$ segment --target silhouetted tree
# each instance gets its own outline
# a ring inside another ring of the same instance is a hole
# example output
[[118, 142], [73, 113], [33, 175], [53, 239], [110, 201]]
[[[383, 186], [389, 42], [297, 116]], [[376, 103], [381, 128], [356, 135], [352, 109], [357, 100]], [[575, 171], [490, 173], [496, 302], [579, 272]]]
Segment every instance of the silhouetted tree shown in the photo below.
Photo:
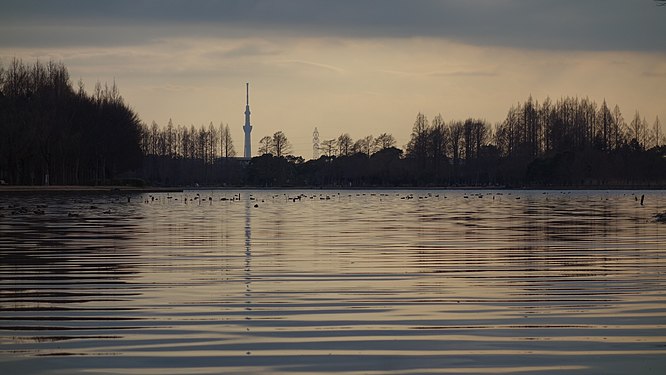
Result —
[[223, 126], [222, 122], [220, 125], [220, 132], [221, 152], [221, 156], [225, 158], [233, 157], [237, 154], [234, 148], [233, 141], [228, 124]]
[[645, 147], [646, 143], [646, 125], [645, 121], [641, 117], [639, 111], [637, 110], [630, 124], [630, 138], [638, 143], [641, 147]]
[[460, 165], [461, 154], [463, 153], [464, 131], [464, 125], [461, 121], [456, 121], [449, 124], [449, 136], [450, 144], [449, 142], [450, 152], [451, 156], [454, 167]]
[[441, 183], [446, 165], [448, 165], [447, 150], [447, 146], [449, 142], [449, 132], [441, 115], [439, 114], [433, 118], [430, 130], [428, 136], [428, 157], [432, 160], [433, 176], [436, 183]]
[[375, 148], [379, 151], [383, 150], [388, 148], [395, 147], [396, 143], [395, 139], [392, 134], [382, 133], [375, 140]]
[[336, 146], [336, 140], [334, 139], [328, 139], [330, 140], [325, 140], [321, 142], [321, 149], [327, 157], [330, 157], [334, 155]]
[[291, 145], [286, 136], [282, 131], [278, 131], [273, 134], [272, 141], [272, 151], [274, 152], [275, 156], [280, 157], [285, 155], [291, 152]]
[[426, 164], [428, 144], [428, 135], [429, 127], [427, 118], [423, 113], [418, 113], [412, 129], [411, 139], [407, 145], [407, 157], [414, 159], [420, 169], [424, 169]]
[[260, 146], [259, 145], [258, 153], [259, 155], [270, 154], [272, 151], [273, 146], [272, 145], [273, 141], [271, 137], [269, 136], [265, 136], [261, 138], [259, 142]]
[[365, 137], [361, 138], [354, 143], [353, 148], [354, 152], [364, 154], [369, 157], [375, 151], [374, 147], [375, 145], [373, 136], [370, 135]]
[[75, 91], [71, 84], [68, 71], [62, 63], [50, 61], [45, 64], [38, 61], [30, 65], [18, 59], [13, 59], [7, 68], [0, 69], [0, 178], [12, 184], [58, 184], [103, 183], [139, 166], [141, 162], [141, 152], [143, 129], [137, 116], [124, 102], [114, 82], [111, 87], [98, 83], [92, 95], [87, 95], [81, 83]]
[[348, 133], [342, 133], [337, 139], [336, 145], [338, 150], [338, 156], [347, 156], [351, 154], [353, 149], [353, 141], [351, 137]]
[[654, 142], [654, 146], [656, 147], [660, 147], [662, 143], [661, 139], [663, 136], [660, 129], [661, 125], [660, 126], [660, 121], [658, 116], [656, 116], [655, 121], [653, 125]]
[[626, 124], [620, 110], [618, 105], [615, 105], [613, 111], [612, 116], [613, 116], [611, 133], [612, 145], [612, 149], [616, 150], [626, 143]]

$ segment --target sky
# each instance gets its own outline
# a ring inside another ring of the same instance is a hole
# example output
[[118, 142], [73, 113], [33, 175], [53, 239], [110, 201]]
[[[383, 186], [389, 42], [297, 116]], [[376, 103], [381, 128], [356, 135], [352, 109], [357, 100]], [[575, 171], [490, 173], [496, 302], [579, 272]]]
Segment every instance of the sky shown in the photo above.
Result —
[[250, 82], [253, 152], [257, 151], [259, 138], [282, 130], [291, 142], [294, 154], [312, 158], [312, 132], [317, 127], [322, 141], [348, 132], [353, 139], [384, 133], [392, 133], [401, 148], [407, 143], [416, 116], [420, 111], [430, 119], [440, 113], [446, 121], [482, 118], [493, 124], [502, 121], [510, 107], [531, 97], [539, 101], [567, 96], [588, 97], [600, 104], [603, 100], [620, 107], [626, 120], [632, 118], [637, 109], [651, 126], [657, 116], [666, 123], [666, 7], [652, 0], [459, 0], [455, 1], [341, 0], [272, 0], [196, 1], [164, 0], [68, 1], [0, 0], [0, 64], [6, 65], [14, 56], [27, 62], [55, 60], [66, 64], [74, 85], [81, 79], [90, 93], [96, 82], [116, 82], [124, 99], [146, 123], [193, 125], [229, 124], [237, 153], [242, 154], [246, 82]]

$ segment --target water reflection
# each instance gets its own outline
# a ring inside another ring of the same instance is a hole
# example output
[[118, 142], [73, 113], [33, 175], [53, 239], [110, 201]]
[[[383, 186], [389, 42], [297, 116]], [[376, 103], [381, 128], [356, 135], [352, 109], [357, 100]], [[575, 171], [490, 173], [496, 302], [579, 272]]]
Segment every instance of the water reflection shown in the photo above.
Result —
[[[51, 197], [47, 200], [39, 196], [10, 197], [2, 200], [12, 211], [0, 218], [0, 286], [0, 329], [11, 336], [2, 335], [3, 347], [10, 343], [9, 353], [25, 352], [41, 356], [83, 354], [71, 342], [99, 342], [122, 337], [121, 331], [141, 326], [141, 319], [127, 303], [141, 296], [140, 288], [134, 283], [139, 276], [137, 264], [139, 255], [125, 245], [137, 234], [135, 222], [142, 219], [134, 207], [120, 204], [117, 199], [107, 196], [74, 197], [67, 195]], [[20, 208], [28, 206], [38, 207], [45, 213], [37, 215]]]
[[[252, 310], [252, 291], [251, 287], [252, 281], [252, 273], [251, 264], [252, 260], [251, 245], [251, 201], [248, 196], [245, 201], [245, 261], [244, 265], [245, 275], [245, 292], [244, 296], [246, 305], [245, 309], [248, 315], [244, 318], [249, 321], [252, 319], [250, 313]], [[246, 331], [250, 332], [250, 327], [248, 324]], [[251, 354], [250, 347], [249, 349], [245, 354]]]
[[[234, 191], [198, 191], [179, 194], [137, 195], [128, 203], [124, 197], [88, 195], [2, 197], [0, 219], [0, 368], [9, 373], [78, 372], [135, 373], [330, 373], [334, 372], [415, 373], [487, 373], [510, 372], [547, 373], [649, 373], [666, 368], [666, 317], [664, 226], [651, 218], [666, 207], [666, 192], [646, 192], [646, 206], [640, 206], [628, 192], [296, 191], [244, 191], [239, 199]], [[45, 212], [41, 215], [17, 208], [40, 206]]]

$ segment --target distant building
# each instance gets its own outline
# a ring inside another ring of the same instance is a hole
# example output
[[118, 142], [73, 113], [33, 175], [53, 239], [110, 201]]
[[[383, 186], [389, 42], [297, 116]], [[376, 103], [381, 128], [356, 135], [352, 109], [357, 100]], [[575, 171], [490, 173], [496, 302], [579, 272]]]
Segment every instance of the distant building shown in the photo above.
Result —
[[249, 104], [249, 83], [246, 83], [246, 100], [245, 119], [245, 123], [243, 127], [245, 137], [244, 140], [244, 158], [249, 160], [252, 156], [251, 149], [251, 132], [252, 128], [250, 120], [250, 113], [251, 115]]
[[314, 128], [313, 137], [313, 160], [315, 160], [319, 159], [320, 155], [320, 144], [319, 133], [317, 127]]

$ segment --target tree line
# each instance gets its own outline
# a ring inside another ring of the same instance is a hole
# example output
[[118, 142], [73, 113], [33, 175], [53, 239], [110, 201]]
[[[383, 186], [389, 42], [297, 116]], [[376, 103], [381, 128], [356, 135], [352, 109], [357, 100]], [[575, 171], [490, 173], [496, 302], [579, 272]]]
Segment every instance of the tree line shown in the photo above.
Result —
[[141, 123], [136, 113], [125, 104], [115, 84], [111, 85], [97, 83], [91, 95], [85, 92], [83, 83], [79, 81], [78, 88], [73, 87], [66, 67], [61, 63], [50, 61], [46, 63], [36, 62], [29, 64], [15, 58], [5, 67], [0, 64], [0, 180], [10, 184], [103, 184], [113, 180], [119, 173], [139, 166], [143, 157], [139, 142], [141, 135]]
[[658, 118], [651, 124], [637, 111], [627, 121], [617, 105], [598, 104], [588, 98], [566, 97], [554, 101], [549, 98], [539, 102], [531, 97], [511, 107], [503, 121], [493, 125], [482, 119], [446, 120], [440, 113], [429, 120], [425, 114], [418, 113], [412, 126], [409, 142], [400, 150], [392, 134], [369, 135], [355, 140], [347, 133], [321, 141], [317, 150], [322, 156], [313, 161], [293, 155], [291, 144], [283, 130], [259, 139], [258, 156], [248, 161], [237, 157], [228, 125], [189, 126], [175, 125], [171, 120], [163, 127], [153, 121], [149, 126], [141, 122], [136, 114], [124, 101], [115, 85], [97, 83], [91, 94], [86, 93], [82, 82], [74, 89], [64, 64], [53, 62], [28, 64], [14, 58], [7, 67], [0, 66], [0, 180], [13, 184], [110, 184], [125, 179], [157, 185], [310, 186], [315, 187], [416, 186], [591, 186], [666, 185], [666, 151], [664, 135]]
[[239, 160], [234, 159], [236, 153], [228, 124], [220, 123], [217, 127], [211, 122], [207, 127], [202, 125], [198, 128], [193, 125], [187, 126], [178, 125], [174, 126], [170, 119], [165, 127], [160, 127], [154, 120], [150, 126], [142, 125], [141, 148], [145, 157], [141, 171], [137, 176], [151, 184], [170, 185], [190, 185], [194, 184], [217, 185], [231, 184], [240, 186], [243, 182], [243, 166]]
[[[201, 166], [210, 161], [220, 167], [213, 175], [218, 177], [226, 167], [226, 178], [210, 180], [211, 173], [199, 173], [199, 180], [209, 183], [235, 184], [257, 186], [494, 186], [618, 186], [641, 185], [663, 186], [666, 182], [666, 161], [663, 135], [658, 116], [651, 126], [637, 110], [628, 123], [617, 105], [610, 107], [605, 101], [600, 105], [587, 98], [564, 97], [554, 102], [548, 97], [541, 104], [530, 96], [525, 102], [512, 106], [503, 121], [493, 125], [482, 119], [451, 120], [447, 122], [440, 113], [429, 121], [425, 114], [417, 113], [409, 141], [403, 150], [397, 148], [394, 136], [385, 132], [376, 137], [369, 135], [355, 140], [347, 133], [322, 141], [318, 150], [322, 156], [316, 160], [305, 160], [300, 156], [291, 155], [292, 149], [286, 134], [280, 131], [260, 139], [258, 153], [247, 166], [237, 161], [193, 156], [188, 158], [201, 160]], [[204, 141], [208, 133], [215, 139], [212, 123], [207, 134], [204, 128], [198, 131]]]

